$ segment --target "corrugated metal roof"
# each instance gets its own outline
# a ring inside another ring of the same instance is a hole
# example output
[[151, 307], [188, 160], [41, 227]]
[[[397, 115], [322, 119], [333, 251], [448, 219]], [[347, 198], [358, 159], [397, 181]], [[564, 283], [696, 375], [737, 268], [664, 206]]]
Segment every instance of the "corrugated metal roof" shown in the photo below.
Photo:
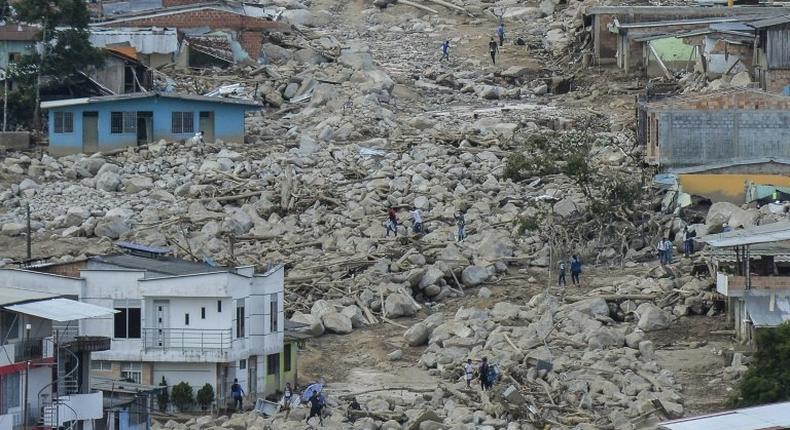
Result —
[[787, 296], [775, 295], [755, 295], [748, 291], [744, 295], [745, 304], [748, 317], [752, 322], [755, 327], [775, 327], [790, 319], [790, 300]]
[[219, 266], [212, 266], [208, 264], [189, 261], [173, 257], [168, 257], [150, 258], [141, 256], [126, 254], [118, 254], [92, 257], [90, 260], [99, 263], [117, 266], [120, 268], [145, 270], [159, 274], [176, 276], [209, 273], [229, 272], [230, 268]]
[[790, 222], [780, 222], [722, 233], [706, 235], [695, 239], [699, 241], [704, 242], [713, 247], [727, 247], [790, 240]]
[[10, 306], [6, 306], [5, 309], [16, 312], [60, 322], [70, 321], [110, 315], [119, 312], [113, 309], [107, 308], [63, 298], [56, 298], [48, 300]]
[[127, 43], [136, 49], [137, 53], [146, 54], [172, 54], [178, 51], [178, 41], [177, 30], [172, 28], [154, 29], [142, 29], [122, 28], [118, 29], [96, 28], [90, 28], [90, 41], [93, 46], [98, 47], [104, 47], [110, 45]]
[[243, 105], [253, 107], [262, 107], [259, 103], [251, 100], [247, 100], [217, 97], [211, 97], [189, 94], [154, 92], [147, 92], [143, 93], [132, 93], [109, 96], [89, 97], [49, 101], [41, 103], [41, 108], [45, 109], [88, 104], [147, 98], [158, 97], [178, 99], [202, 102], [219, 103]]
[[781, 15], [783, 16], [778, 16], [759, 20], [749, 23], [749, 25], [755, 28], [763, 28], [770, 27], [778, 25], [782, 25], [790, 23], [790, 15]]
[[35, 41], [39, 40], [38, 34], [41, 30], [40, 28], [31, 26], [10, 24], [12, 25], [4, 25], [0, 26], [0, 40], [5, 41]]
[[664, 422], [659, 424], [659, 429], [664, 430], [761, 430], [785, 428], [790, 427], [790, 402], [783, 402], [774, 404], [736, 410]]
[[0, 287], [0, 306], [8, 305], [30, 301], [43, 300], [58, 297], [57, 295], [12, 287]]
[[114, 15], [141, 11], [145, 10], [158, 9], [162, 7], [162, 0], [134, 0], [130, 1], [102, 2], [102, 11], [104, 15]]

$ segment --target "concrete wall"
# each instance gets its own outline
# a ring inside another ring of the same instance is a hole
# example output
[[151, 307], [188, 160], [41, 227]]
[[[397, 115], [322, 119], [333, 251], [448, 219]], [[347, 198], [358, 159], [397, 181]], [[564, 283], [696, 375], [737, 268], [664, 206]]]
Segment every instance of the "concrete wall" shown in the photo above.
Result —
[[[137, 145], [137, 133], [111, 133], [111, 112], [153, 112], [153, 136], [150, 140], [155, 141], [162, 139], [170, 141], [181, 141], [192, 137], [200, 128], [199, 112], [204, 111], [214, 112], [214, 138], [229, 142], [244, 142], [244, 114], [248, 106], [167, 98], [152, 97], [141, 99], [134, 99], [72, 106], [50, 109], [48, 114], [49, 152], [54, 155], [63, 155], [83, 152], [83, 112], [98, 111], [98, 151], [107, 151], [124, 147]], [[194, 131], [186, 133], [172, 133], [172, 112], [193, 112]], [[73, 133], [54, 133], [54, 112], [73, 112]]]
[[5, 69], [9, 66], [9, 54], [15, 53], [24, 55], [33, 52], [34, 42], [30, 41], [4, 40], [0, 40], [0, 68]]
[[30, 132], [0, 132], [0, 147], [3, 147], [7, 149], [26, 150], [30, 149], [31, 143], [31, 136]]
[[[750, 174], [680, 174], [678, 179], [683, 191], [690, 194], [704, 196], [711, 199], [714, 202], [725, 201], [741, 206], [745, 201], [745, 183], [750, 182], [762, 184], [768, 184], [780, 186], [790, 186], [790, 176]], [[759, 169], [759, 166], [750, 165], [752, 168]]]
[[660, 150], [659, 163], [668, 168], [703, 165], [708, 163], [725, 162], [766, 157], [790, 157], [790, 145], [786, 145], [790, 138], [790, 111], [782, 110], [725, 110], [721, 111], [668, 110], [659, 114], [659, 146]]

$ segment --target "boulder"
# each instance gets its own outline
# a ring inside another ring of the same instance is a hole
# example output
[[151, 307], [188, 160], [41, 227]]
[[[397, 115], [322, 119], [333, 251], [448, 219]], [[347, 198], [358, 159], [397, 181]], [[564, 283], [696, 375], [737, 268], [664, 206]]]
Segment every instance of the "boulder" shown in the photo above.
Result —
[[146, 176], [133, 176], [122, 179], [122, 183], [126, 192], [132, 194], [137, 193], [141, 191], [150, 190], [153, 186], [153, 182], [151, 178]]
[[671, 316], [660, 308], [651, 303], [644, 303], [637, 308], [636, 313], [639, 317], [638, 328], [645, 332], [665, 329], [669, 328], [671, 321]]
[[78, 206], [69, 208], [66, 213], [63, 224], [64, 227], [69, 227], [78, 226], [82, 225], [84, 221], [88, 219], [91, 215], [89, 210], [82, 206]]
[[131, 210], [123, 208], [114, 208], [107, 212], [105, 216], [98, 221], [93, 232], [97, 236], [103, 236], [112, 239], [117, 239], [124, 234], [131, 230], [130, 221], [133, 214]]
[[404, 316], [413, 316], [418, 310], [412, 299], [399, 293], [394, 293], [387, 296], [385, 303], [385, 310], [388, 317], [394, 318]]
[[342, 309], [341, 313], [346, 316], [351, 320], [353, 328], [357, 328], [361, 327], [365, 325], [365, 319], [360, 308], [355, 305], [350, 305]]
[[638, 347], [641, 356], [644, 361], [652, 361], [655, 357], [655, 348], [653, 342], [649, 340], [646, 340], [639, 342]]
[[22, 180], [18, 186], [19, 187], [19, 191], [34, 190], [40, 188], [40, 185], [31, 179], [30, 178], [26, 178]]
[[435, 267], [429, 267], [423, 274], [419, 282], [418, 286], [420, 289], [424, 289], [428, 286], [436, 284], [439, 280], [443, 278], [444, 274], [442, 271]]
[[330, 312], [324, 314], [321, 318], [322, 321], [326, 330], [331, 333], [342, 334], [347, 334], [353, 332], [353, 327], [351, 319], [342, 313], [336, 312]]
[[414, 347], [424, 345], [427, 343], [430, 333], [428, 329], [424, 324], [420, 323], [416, 323], [406, 330], [404, 337], [409, 345]]
[[[96, 178], [96, 189], [111, 192], [117, 191], [117, 190], [121, 184], [121, 180], [120, 176], [116, 173], [108, 170], [106, 170], [98, 174]], [[103, 169], [110, 164], [106, 164], [101, 168]]]
[[296, 311], [292, 316], [290, 320], [299, 323], [307, 325], [305, 328], [298, 330], [301, 332], [309, 334], [313, 336], [320, 336], [324, 333], [325, 329], [320, 319], [315, 317], [311, 315]]
[[706, 216], [705, 225], [709, 228], [712, 226], [721, 225], [729, 222], [731, 216], [734, 212], [742, 210], [737, 206], [728, 202], [716, 202], [710, 207]]
[[579, 212], [577, 204], [572, 200], [568, 198], [564, 198], [554, 204], [553, 209], [554, 213], [562, 217], [569, 217], [578, 213]]
[[742, 71], [742, 72], [735, 74], [730, 81], [730, 86], [738, 88], [745, 88], [751, 85], [752, 83], [751, 77], [748, 71]]
[[0, 228], [0, 232], [5, 235], [10, 236], [16, 236], [22, 234], [26, 230], [26, 226], [20, 223], [12, 222], [2, 224], [2, 228]]
[[491, 274], [486, 267], [474, 265], [466, 267], [462, 272], [461, 280], [465, 287], [473, 287], [481, 284], [486, 281], [490, 278]]

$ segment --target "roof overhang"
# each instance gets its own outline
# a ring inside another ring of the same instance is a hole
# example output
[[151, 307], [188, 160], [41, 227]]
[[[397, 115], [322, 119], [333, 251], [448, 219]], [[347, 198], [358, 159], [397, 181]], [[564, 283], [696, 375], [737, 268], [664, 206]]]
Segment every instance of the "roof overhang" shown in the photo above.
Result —
[[5, 309], [15, 312], [60, 322], [108, 316], [119, 312], [116, 310], [85, 303], [63, 298], [57, 298], [48, 300], [9, 306], [6, 306]]
[[790, 222], [781, 222], [722, 233], [705, 235], [695, 239], [704, 242], [713, 247], [729, 247], [783, 241], [790, 240]]

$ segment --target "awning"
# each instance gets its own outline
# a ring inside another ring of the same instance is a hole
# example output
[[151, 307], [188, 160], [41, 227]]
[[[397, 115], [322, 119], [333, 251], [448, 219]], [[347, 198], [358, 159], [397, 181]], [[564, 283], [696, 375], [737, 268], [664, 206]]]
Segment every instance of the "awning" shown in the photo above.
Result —
[[699, 241], [704, 242], [713, 247], [725, 247], [755, 244], [790, 240], [790, 222], [779, 222], [770, 224], [722, 233], [705, 235], [696, 239]]
[[747, 314], [755, 327], [775, 327], [790, 319], [790, 302], [787, 297], [774, 294], [764, 295], [755, 295], [747, 292], [744, 297]]
[[60, 322], [92, 318], [111, 315], [119, 312], [116, 310], [63, 298], [49, 300], [4, 307], [8, 310]]

